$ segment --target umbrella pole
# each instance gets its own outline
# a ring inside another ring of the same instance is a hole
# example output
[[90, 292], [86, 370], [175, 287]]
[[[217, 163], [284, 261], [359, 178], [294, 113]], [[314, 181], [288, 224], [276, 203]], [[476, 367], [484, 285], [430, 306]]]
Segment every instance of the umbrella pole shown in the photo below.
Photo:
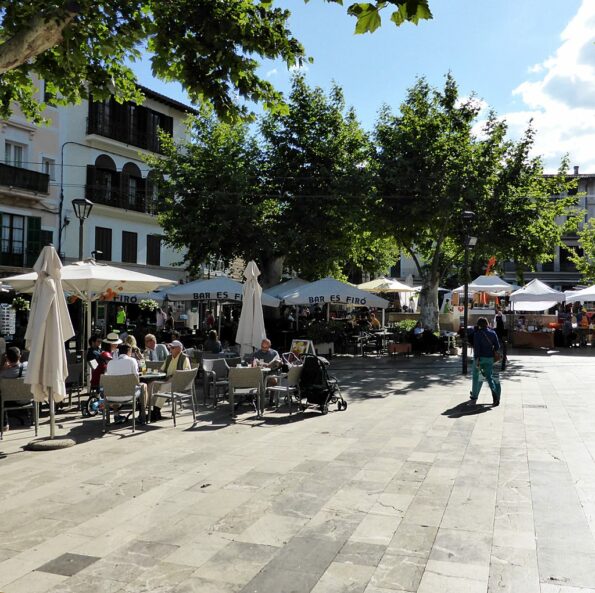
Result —
[[50, 415], [50, 439], [55, 439], [55, 410], [53, 393], [51, 388], [49, 388], [48, 393], [48, 400]]

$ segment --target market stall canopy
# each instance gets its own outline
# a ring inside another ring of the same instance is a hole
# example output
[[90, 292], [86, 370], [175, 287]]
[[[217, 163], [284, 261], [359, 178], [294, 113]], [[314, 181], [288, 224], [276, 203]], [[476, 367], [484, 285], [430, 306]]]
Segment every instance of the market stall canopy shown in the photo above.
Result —
[[595, 301], [595, 285], [591, 286], [583, 289], [566, 296], [566, 302], [578, 302]]
[[[126, 293], [145, 293], [155, 290], [161, 286], [174, 285], [175, 281], [134, 271], [89, 260], [89, 261], [76, 262], [63, 267], [61, 271], [61, 283], [64, 291], [73, 293], [87, 300], [95, 300], [102, 295], [110, 292], [115, 294]], [[33, 292], [37, 275], [36, 271], [4, 279], [18, 292]]]
[[484, 292], [491, 293], [503, 291], [504, 292], [512, 292], [513, 286], [496, 275], [488, 276], [484, 275], [479, 276], [469, 284], [469, 289], [476, 292]]
[[291, 294], [285, 296], [284, 300], [285, 304], [301, 305], [344, 304], [355, 306], [362, 306], [382, 308], [386, 308], [390, 305], [388, 301], [368, 292], [362, 290], [352, 285], [341, 282], [329, 277], [327, 277], [299, 288]]
[[397, 293], [406, 292], [419, 292], [421, 287], [413, 287], [393, 279], [385, 277], [381, 277], [371, 281], [363, 283], [357, 286], [359, 289], [369, 292]]
[[299, 288], [307, 284], [309, 282], [298, 277], [296, 277], [271, 287], [264, 289], [264, 293], [274, 297], [282, 300], [286, 294], [290, 294]]
[[513, 292], [510, 296], [510, 301], [515, 311], [544, 311], [565, 300], [565, 294], [554, 289], [537, 279], [534, 279], [525, 286]]
[[[236, 302], [241, 303], [243, 298], [243, 284], [226, 277], [216, 277], [218, 278], [196, 280], [185, 284], [181, 284], [166, 290], [168, 300], [177, 301], [203, 301]], [[262, 293], [262, 305], [272, 307], [278, 307], [280, 303], [279, 299], [267, 294]]]

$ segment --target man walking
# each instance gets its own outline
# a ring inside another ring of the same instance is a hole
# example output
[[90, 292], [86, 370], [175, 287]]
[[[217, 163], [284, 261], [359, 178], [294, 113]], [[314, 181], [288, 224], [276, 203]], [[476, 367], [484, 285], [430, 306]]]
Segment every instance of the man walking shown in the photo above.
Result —
[[475, 405], [482, 385], [480, 378], [480, 373], [491, 389], [494, 406], [498, 406], [500, 402], [501, 388], [499, 381], [496, 381], [493, 374], [494, 356], [494, 352], [499, 351], [500, 347], [500, 343], [497, 335], [493, 330], [488, 327], [488, 323], [486, 317], [480, 317], [477, 322], [477, 329], [474, 333], [473, 341], [474, 355], [474, 362], [472, 380], [471, 403]]

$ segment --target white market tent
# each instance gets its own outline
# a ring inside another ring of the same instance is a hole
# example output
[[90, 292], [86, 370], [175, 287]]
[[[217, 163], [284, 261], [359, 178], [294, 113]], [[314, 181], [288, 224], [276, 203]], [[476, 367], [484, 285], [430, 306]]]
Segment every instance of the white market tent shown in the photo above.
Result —
[[[484, 292], [501, 296], [508, 294], [514, 290], [514, 285], [508, 283], [496, 275], [487, 276], [483, 275], [479, 276], [468, 285], [469, 294], [472, 295], [478, 292]], [[451, 291], [460, 294], [464, 294], [464, 285], [462, 285]]]
[[561, 302], [565, 301], [566, 297], [564, 293], [554, 289], [537, 279], [534, 279], [525, 286], [513, 292], [510, 296], [510, 301], [514, 309], [520, 311], [543, 311], [548, 309]]
[[[197, 280], [185, 284], [181, 284], [167, 290], [167, 299], [173, 301], [214, 301], [226, 303], [236, 302], [241, 303], [243, 298], [243, 284], [226, 277], [217, 277], [217, 278]], [[262, 294], [262, 305], [272, 307], [279, 307], [280, 300], [268, 294]]]
[[276, 285], [263, 290], [264, 293], [274, 297], [282, 300], [285, 295], [293, 293], [297, 289], [309, 283], [309, 282], [298, 277], [296, 277]]
[[581, 290], [575, 291], [566, 291], [566, 302], [572, 303], [573, 302], [578, 302], [595, 301], [595, 285], [593, 285], [588, 287]]
[[384, 309], [390, 305], [388, 301], [368, 292], [361, 290], [355, 286], [338, 281], [333, 278], [327, 277], [299, 288], [292, 293], [285, 296], [284, 300], [285, 304], [300, 305], [305, 305], [344, 304], [354, 306], [359, 306], [374, 307]]

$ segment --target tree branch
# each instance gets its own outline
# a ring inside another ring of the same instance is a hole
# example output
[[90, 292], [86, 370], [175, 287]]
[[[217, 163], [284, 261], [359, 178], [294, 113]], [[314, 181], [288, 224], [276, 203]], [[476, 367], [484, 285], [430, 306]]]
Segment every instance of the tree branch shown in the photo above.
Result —
[[62, 41], [64, 29], [70, 24], [80, 11], [80, 7], [77, 2], [67, 1], [63, 7], [50, 14], [44, 15], [35, 15], [30, 22], [4, 43], [0, 45], [0, 75], [20, 66], [47, 50], [57, 45]]

